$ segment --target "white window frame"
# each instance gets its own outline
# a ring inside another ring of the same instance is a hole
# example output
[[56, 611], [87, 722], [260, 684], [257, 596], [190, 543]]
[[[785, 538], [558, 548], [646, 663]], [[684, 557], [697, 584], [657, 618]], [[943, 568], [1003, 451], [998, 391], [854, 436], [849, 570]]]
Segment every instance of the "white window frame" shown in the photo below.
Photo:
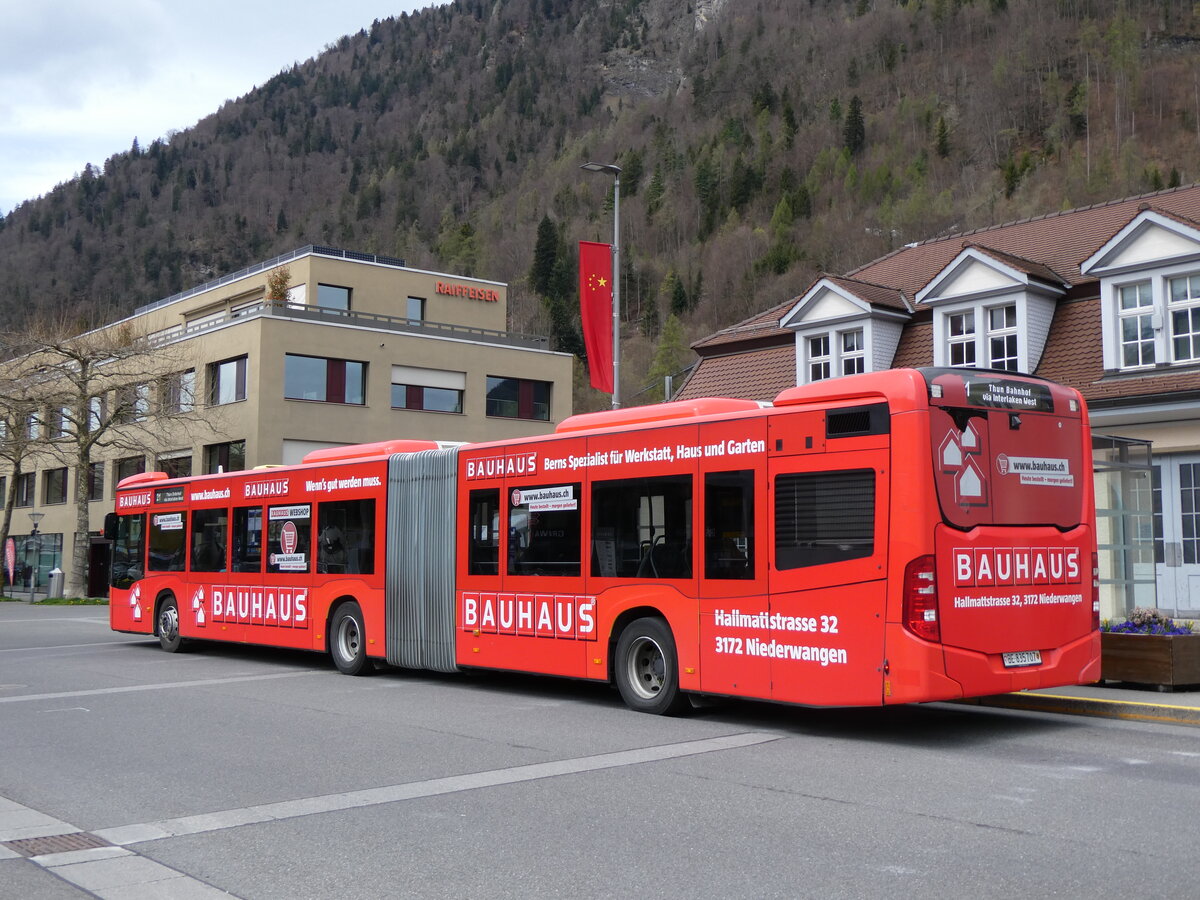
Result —
[[[1200, 362], [1200, 271], [1196, 271], [1165, 277], [1165, 296], [1167, 303], [1167, 315], [1166, 319], [1168, 328], [1169, 358], [1171, 362], [1180, 365]], [[1181, 336], [1191, 347], [1190, 355], [1182, 358], [1178, 352], [1181, 335], [1176, 329], [1177, 320], [1181, 314], [1189, 319], [1189, 329]], [[1176, 288], [1181, 282], [1186, 290], [1183, 296], [1176, 300]]]
[[[798, 370], [799, 383], [809, 384], [849, 374], [873, 371], [868, 351], [871, 338], [870, 325], [860, 320], [849, 326], [802, 332], [798, 343], [802, 357]], [[848, 345], [847, 340], [857, 336], [857, 346]]]
[[[1155, 367], [1159, 355], [1155, 335], [1159, 327], [1155, 322], [1157, 311], [1154, 299], [1153, 279], [1143, 279], [1115, 285], [1113, 293], [1113, 303], [1116, 313], [1116, 342], [1119, 366], [1122, 370], [1129, 370]], [[1127, 322], [1133, 322], [1138, 334], [1131, 340], [1127, 340], [1125, 332]], [[1131, 290], [1138, 304], [1125, 309], [1124, 302]], [[1135, 347], [1136, 361], [1131, 363], [1126, 358], [1126, 347]], [[1151, 329], [1148, 341], [1143, 330], [1147, 325]]]
[[[1004, 369], [1015, 372], [1020, 370], [1020, 334], [1017, 322], [1017, 306], [1015, 302], [990, 306], [985, 308], [985, 342], [987, 366], [994, 369]], [[994, 313], [1009, 311], [1013, 314], [1011, 324], [1005, 321], [997, 327], [994, 323]], [[1001, 356], [994, 352], [996, 340], [1004, 341], [1004, 351]], [[1012, 339], [1011, 353], [1009, 347], [1009, 339]], [[998, 360], [1004, 363], [998, 365]]]

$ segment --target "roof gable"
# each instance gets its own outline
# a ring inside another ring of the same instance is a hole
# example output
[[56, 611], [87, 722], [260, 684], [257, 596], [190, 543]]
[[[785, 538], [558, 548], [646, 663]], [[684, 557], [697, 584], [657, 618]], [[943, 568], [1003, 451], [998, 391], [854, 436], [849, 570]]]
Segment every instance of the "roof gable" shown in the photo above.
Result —
[[865, 300], [840, 287], [827, 278], [823, 278], [810, 288], [781, 319], [779, 327], [796, 329], [805, 325], [863, 316], [870, 313], [870, 306]]
[[1004, 253], [977, 246], [967, 246], [948, 264], [944, 267], [916, 295], [916, 302], [920, 304], [980, 297], [1037, 285], [1044, 290], [1049, 287], [1052, 293], [1062, 293], [1064, 282], [1045, 266]]
[[1080, 266], [1082, 274], [1099, 277], [1170, 261], [1177, 261], [1188, 258], [1200, 258], [1200, 229], [1176, 216], [1169, 216], [1152, 209], [1141, 211]]

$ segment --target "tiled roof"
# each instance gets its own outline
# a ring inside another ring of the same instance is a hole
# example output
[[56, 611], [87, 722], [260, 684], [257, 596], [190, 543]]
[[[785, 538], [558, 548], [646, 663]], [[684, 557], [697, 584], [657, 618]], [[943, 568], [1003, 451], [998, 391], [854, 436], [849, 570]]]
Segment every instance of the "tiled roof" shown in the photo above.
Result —
[[[875, 305], [901, 309], [966, 248], [973, 248], [1044, 283], [1069, 287], [1064, 299], [1059, 300], [1036, 375], [1077, 387], [1090, 401], [1148, 398], [1200, 390], [1200, 366], [1186, 369], [1175, 367], [1139, 374], [1104, 374], [1101, 347], [1101, 310], [1096, 279], [1080, 273], [1080, 266], [1142, 212], [1149, 210], [1200, 230], [1200, 183], [935, 239], [904, 247], [844, 275], [823, 277]], [[783, 387], [794, 385], [794, 335], [778, 326], [781, 318], [800, 298], [794, 298], [693, 344], [703, 358], [685, 388], [689, 396], [714, 395], [770, 399]], [[896, 367], [930, 365], [933, 357], [932, 321], [918, 313], [905, 327], [892, 363]]]
[[798, 298], [792, 298], [765, 311], [719, 331], [692, 344], [693, 348], [713, 348], [728, 344], [740, 343], [766, 336], [770, 337], [784, 335], [791, 339], [791, 332], [780, 329], [779, 324], [781, 318], [794, 304]]
[[713, 357], [703, 357], [675, 398], [682, 400], [713, 396], [721, 396], [741, 399], [772, 400], [783, 390], [796, 385], [794, 342], [771, 348]]
[[850, 276], [896, 287], [912, 297], [967, 246], [976, 245], [1043, 265], [1072, 285], [1091, 280], [1080, 273], [1080, 266], [1142, 210], [1152, 208], [1165, 214], [1186, 218], [1200, 209], [1200, 184], [1052, 214], [907, 246], [851, 272]]

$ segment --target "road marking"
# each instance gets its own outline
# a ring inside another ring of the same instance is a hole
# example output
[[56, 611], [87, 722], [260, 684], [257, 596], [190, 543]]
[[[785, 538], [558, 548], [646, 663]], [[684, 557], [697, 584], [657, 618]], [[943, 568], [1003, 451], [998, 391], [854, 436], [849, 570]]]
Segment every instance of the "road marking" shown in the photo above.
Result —
[[237, 676], [210, 679], [137, 685], [61, 692], [0, 697], [0, 704], [22, 702], [127, 693], [184, 688], [213, 686], [217, 685], [278, 679], [330, 673], [319, 670], [302, 670], [268, 674]]
[[443, 795], [484, 788], [502, 786], [554, 777], [642, 764], [752, 746], [781, 739], [784, 735], [759, 732], [748, 732], [673, 744], [628, 750], [571, 759], [567, 759], [340, 793], [297, 799], [144, 823], [93, 830], [93, 834], [115, 845], [122, 846], [172, 837], [197, 834], [254, 824]]
[[74, 644], [68, 645], [34, 646], [0, 649], [0, 653], [29, 652], [36, 652], [40, 651], [84, 648], [100, 646], [121, 646], [146, 643], [150, 641], [158, 641], [152, 635], [143, 640], [115, 640]]

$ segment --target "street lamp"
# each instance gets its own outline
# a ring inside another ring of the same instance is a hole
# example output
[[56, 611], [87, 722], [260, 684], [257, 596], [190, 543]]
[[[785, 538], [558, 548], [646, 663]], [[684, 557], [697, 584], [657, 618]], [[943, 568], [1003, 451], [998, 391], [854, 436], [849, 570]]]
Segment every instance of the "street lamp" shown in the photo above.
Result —
[[40, 562], [42, 542], [39, 532], [39, 524], [46, 514], [42, 512], [30, 511], [28, 515], [32, 524], [30, 535], [34, 552], [34, 563], [30, 591], [30, 601], [36, 600], [36, 592], [37, 582], [40, 572]]
[[580, 166], [582, 170], [611, 174], [614, 180], [614, 214], [612, 256], [613, 272], [612, 333], [613, 382], [612, 409], [620, 409], [620, 383], [619, 378], [620, 366], [619, 362], [620, 354], [619, 340], [620, 336], [620, 323], [619, 319], [620, 303], [620, 225], [619, 203], [620, 166], [588, 162]]

